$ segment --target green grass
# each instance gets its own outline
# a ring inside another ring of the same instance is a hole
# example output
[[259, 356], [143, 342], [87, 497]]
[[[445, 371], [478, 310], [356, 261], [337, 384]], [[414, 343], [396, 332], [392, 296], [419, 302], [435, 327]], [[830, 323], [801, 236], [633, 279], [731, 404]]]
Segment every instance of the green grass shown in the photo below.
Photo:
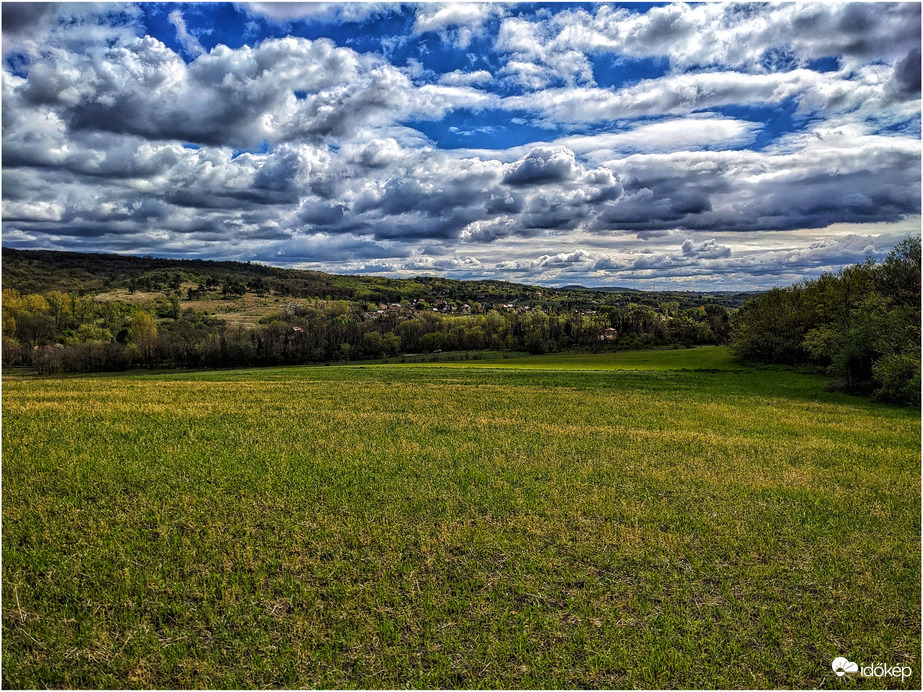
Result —
[[[518, 354], [514, 357], [505, 357], [501, 363], [485, 363], [471, 362], [472, 367], [501, 367], [521, 369], [562, 370], [634, 370], [657, 371], [680, 370], [741, 370], [742, 366], [735, 362], [730, 351], [724, 348], [706, 347], [689, 349], [632, 351], [615, 352], [608, 354], [557, 354], [538, 357]], [[493, 355], [498, 352], [485, 352]]]
[[[47, 379], [5, 378], [3, 386], [3, 687], [640, 688], [920, 688], [920, 413], [826, 392], [819, 377], [773, 369], [751, 370], [733, 363], [724, 348], [626, 354], [510, 359], [492, 363], [371, 365]], [[840, 654], [860, 664], [911, 665], [910, 679], [836, 678], [829, 665]]]

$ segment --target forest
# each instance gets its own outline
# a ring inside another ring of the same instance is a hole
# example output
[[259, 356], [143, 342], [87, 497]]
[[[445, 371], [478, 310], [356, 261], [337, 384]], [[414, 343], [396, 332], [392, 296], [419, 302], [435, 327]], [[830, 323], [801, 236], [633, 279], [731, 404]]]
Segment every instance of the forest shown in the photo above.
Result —
[[732, 319], [730, 336], [732, 348], [740, 358], [750, 362], [815, 366], [824, 368], [830, 379], [830, 387], [851, 393], [871, 395], [878, 400], [920, 405], [921, 277], [921, 246], [919, 237], [908, 237], [899, 243], [883, 262], [869, 261], [784, 288], [774, 288], [747, 301]]

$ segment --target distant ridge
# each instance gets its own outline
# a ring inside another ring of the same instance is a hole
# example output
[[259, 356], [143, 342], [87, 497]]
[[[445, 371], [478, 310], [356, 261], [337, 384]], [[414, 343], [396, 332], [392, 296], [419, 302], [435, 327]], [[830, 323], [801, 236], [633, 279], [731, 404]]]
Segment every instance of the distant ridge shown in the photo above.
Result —
[[644, 292], [640, 289], [638, 289], [623, 287], [618, 287], [614, 286], [610, 287], [588, 287], [581, 285], [568, 285], [561, 287], [563, 290], [583, 290], [592, 291], [615, 292]]
[[410, 278], [394, 278], [371, 275], [339, 274], [228, 260], [184, 259], [145, 256], [46, 250], [25, 250], [3, 247], [2, 252], [2, 286], [25, 293], [40, 293], [53, 290], [89, 294], [151, 284], [166, 286], [177, 275], [182, 282], [198, 282], [210, 277], [221, 284], [231, 281], [249, 285], [259, 278], [268, 289], [283, 295], [391, 303], [409, 299], [441, 300], [449, 299], [492, 304], [516, 302], [553, 306], [557, 308], [588, 306], [603, 299], [602, 294], [615, 293], [631, 294], [633, 300], [657, 307], [661, 301], [687, 297], [692, 305], [704, 304], [708, 299], [720, 297], [722, 304], [735, 308], [755, 292], [733, 291], [656, 291], [613, 286], [597, 287], [570, 285], [562, 287], [516, 283], [499, 279], [453, 279], [436, 276], [417, 276]]

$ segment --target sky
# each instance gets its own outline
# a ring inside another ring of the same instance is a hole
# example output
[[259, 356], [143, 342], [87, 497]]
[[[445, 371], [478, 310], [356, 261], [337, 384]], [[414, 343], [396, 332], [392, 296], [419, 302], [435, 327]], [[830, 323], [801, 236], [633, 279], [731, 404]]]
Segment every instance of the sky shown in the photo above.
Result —
[[244, 261], [332, 272], [402, 277], [436, 275], [459, 279], [488, 278], [543, 285], [619, 286], [663, 290], [755, 290], [788, 284], [870, 258], [881, 259], [904, 237], [921, 234], [921, 3], [278, 3], [2, 3], [2, 245], [6, 247]]

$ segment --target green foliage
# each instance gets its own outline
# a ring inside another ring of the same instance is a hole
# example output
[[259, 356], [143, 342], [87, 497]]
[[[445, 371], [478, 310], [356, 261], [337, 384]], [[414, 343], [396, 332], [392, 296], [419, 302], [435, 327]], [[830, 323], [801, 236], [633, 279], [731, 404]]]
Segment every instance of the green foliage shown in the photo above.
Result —
[[875, 395], [879, 400], [920, 405], [921, 393], [920, 359], [904, 353], [893, 353], [885, 355], [876, 362], [873, 368], [873, 373], [880, 386]]
[[809, 362], [826, 368], [833, 385], [855, 393], [872, 392], [877, 399], [901, 403], [919, 404], [920, 360], [920, 238], [906, 238], [880, 263], [869, 262], [844, 268], [835, 274], [825, 274], [818, 279], [784, 289], [774, 289], [747, 302], [732, 320], [732, 345], [736, 353], [746, 361], [795, 364]]
[[156, 335], [157, 331], [157, 326], [153, 317], [146, 311], [142, 310], [138, 310], [131, 317], [128, 327], [128, 338], [131, 343], [137, 344]]
[[786, 289], [774, 288], [752, 299], [743, 305], [732, 321], [731, 345], [739, 356], [747, 361], [793, 364], [804, 363], [805, 355], [803, 343], [806, 331], [807, 311], [805, 304], [803, 287], [797, 285]]
[[423, 335], [418, 342], [420, 350], [427, 352], [432, 352], [442, 347], [445, 341], [445, 337], [443, 333], [439, 332], [430, 332]]
[[879, 291], [886, 296], [893, 305], [902, 306], [919, 307], [921, 295], [921, 237], [911, 236], [901, 241], [881, 264], [876, 269], [874, 280]]
[[89, 343], [99, 343], [112, 340], [113, 338], [111, 331], [97, 324], [89, 323], [84, 323], [79, 326], [73, 333], [71, 337], [65, 339], [64, 344], [72, 346]]

